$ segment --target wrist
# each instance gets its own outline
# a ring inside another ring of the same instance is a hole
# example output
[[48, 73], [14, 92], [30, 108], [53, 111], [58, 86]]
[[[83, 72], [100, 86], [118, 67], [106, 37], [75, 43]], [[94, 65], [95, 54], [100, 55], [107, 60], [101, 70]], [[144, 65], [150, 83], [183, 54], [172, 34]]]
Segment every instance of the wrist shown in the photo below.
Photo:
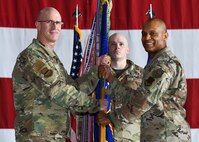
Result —
[[110, 74], [107, 79], [109, 83], [112, 83], [114, 79], [114, 76], [111, 74]]

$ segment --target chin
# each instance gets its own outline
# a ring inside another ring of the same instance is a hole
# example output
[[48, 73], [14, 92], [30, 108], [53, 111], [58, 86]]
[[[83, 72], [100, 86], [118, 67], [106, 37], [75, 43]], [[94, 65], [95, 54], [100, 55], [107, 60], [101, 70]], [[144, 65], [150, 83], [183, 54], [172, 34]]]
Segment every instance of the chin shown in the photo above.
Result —
[[153, 52], [153, 47], [144, 47], [146, 52]]
[[58, 40], [58, 37], [54, 37], [50, 39], [52, 40], [50, 41], [54, 41], [54, 42]]

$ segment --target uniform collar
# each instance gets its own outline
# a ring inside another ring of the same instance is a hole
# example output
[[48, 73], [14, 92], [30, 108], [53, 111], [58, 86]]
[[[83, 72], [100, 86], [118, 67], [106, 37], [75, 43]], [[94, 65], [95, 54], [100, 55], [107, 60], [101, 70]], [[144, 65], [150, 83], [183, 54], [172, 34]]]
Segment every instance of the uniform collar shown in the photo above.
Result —
[[56, 56], [56, 55], [53, 49], [52, 49], [47, 46], [46, 46], [43, 44], [37, 39], [33, 39], [33, 43], [37, 44], [38, 45], [48, 53], [46, 54], [50, 54], [48, 55], [52, 57]]

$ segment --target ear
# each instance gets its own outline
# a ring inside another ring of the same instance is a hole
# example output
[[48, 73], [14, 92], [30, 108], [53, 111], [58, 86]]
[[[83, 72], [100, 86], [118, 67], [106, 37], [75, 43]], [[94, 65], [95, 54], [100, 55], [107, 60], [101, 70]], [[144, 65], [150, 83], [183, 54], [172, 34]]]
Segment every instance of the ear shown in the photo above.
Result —
[[128, 46], [127, 51], [127, 55], [130, 51], [130, 48]]
[[39, 22], [37, 20], [35, 23], [36, 28], [39, 30], [41, 26]]
[[168, 38], [168, 32], [165, 32], [164, 35], [163, 35], [165, 40], [169, 39]]

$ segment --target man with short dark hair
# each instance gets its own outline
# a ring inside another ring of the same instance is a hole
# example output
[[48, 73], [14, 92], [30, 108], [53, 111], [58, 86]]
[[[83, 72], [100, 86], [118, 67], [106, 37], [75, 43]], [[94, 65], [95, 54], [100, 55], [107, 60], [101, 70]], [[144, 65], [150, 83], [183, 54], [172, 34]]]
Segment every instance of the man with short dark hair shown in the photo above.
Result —
[[167, 46], [167, 41], [168, 35], [165, 23], [160, 19], [156, 18], [150, 19], [145, 22], [142, 31], [142, 43], [144, 48], [149, 55], [150, 61], [144, 68], [143, 78], [141, 86], [136, 89], [128, 88], [117, 79], [112, 74], [109, 66], [99, 66], [99, 77], [103, 77], [108, 80], [110, 84], [106, 90], [107, 95], [121, 103], [125, 107], [114, 110], [109, 113], [108, 117], [112, 123], [116, 126], [116, 129], [121, 130], [124, 128], [123, 123], [129, 122], [133, 124], [137, 118], [141, 118], [141, 133], [140, 142], [191, 142], [191, 137], [189, 124], [185, 120], [186, 115], [186, 111], [183, 107], [185, 103], [187, 95], [187, 89], [186, 80], [183, 68], [180, 62], [174, 54], [170, 50]]

